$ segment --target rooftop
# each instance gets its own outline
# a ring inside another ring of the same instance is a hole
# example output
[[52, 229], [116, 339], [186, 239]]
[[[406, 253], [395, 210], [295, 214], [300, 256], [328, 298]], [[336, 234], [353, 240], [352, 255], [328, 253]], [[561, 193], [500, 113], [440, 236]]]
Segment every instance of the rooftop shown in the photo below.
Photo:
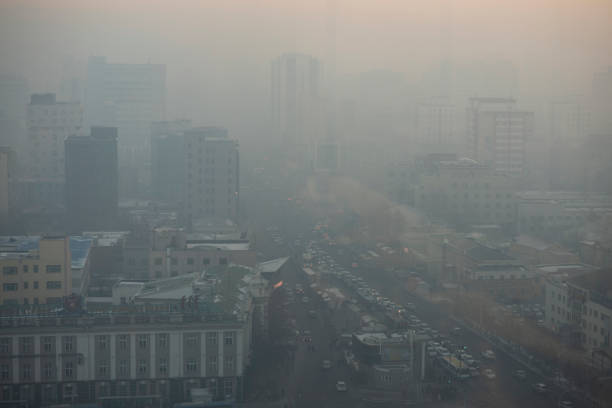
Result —
[[257, 266], [263, 273], [274, 273], [279, 271], [285, 264], [289, 259], [289, 257], [282, 257], [284, 258], [279, 258], [259, 263]]
[[[30, 257], [35, 257], [39, 247], [40, 236], [0, 236], [0, 258], [9, 259], [14, 259]], [[93, 241], [92, 238], [80, 236], [70, 236], [71, 267], [74, 269], [80, 269], [84, 267]]]
[[510, 261], [515, 259], [503, 253], [502, 251], [479, 244], [467, 250], [466, 252], [468, 256], [478, 261]]

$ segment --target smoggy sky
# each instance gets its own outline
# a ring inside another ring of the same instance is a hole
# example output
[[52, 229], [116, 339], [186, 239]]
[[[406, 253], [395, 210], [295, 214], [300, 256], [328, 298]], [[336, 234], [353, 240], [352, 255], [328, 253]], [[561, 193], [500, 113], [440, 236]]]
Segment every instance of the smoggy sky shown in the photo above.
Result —
[[[521, 88], [564, 93], [586, 93], [593, 73], [612, 65], [612, 0], [309, 0], [173, 0], [94, 1], [76, 0], [28, 1], [4, 0], [0, 6], [0, 72], [18, 72], [29, 78], [31, 91], [56, 91], [63, 64], [72, 59], [82, 66], [88, 55], [106, 55], [111, 62], [145, 62], [166, 63], [168, 73], [169, 116], [192, 116], [204, 109], [217, 119], [216, 113], [253, 102], [267, 89], [269, 59], [285, 51], [298, 51], [314, 54], [329, 62], [334, 49], [331, 39], [335, 37], [336, 72], [340, 75], [357, 73], [373, 69], [389, 69], [405, 73], [408, 80], [418, 81], [425, 70], [443, 58], [459, 63], [479, 60], [510, 59], [519, 68]], [[335, 26], [329, 11], [336, 8]]]

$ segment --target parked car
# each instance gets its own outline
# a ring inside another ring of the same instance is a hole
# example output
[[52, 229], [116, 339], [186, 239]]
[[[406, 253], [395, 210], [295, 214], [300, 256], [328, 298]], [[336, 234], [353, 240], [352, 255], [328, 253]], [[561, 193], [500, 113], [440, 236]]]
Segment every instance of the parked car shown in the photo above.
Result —
[[496, 378], [496, 374], [495, 373], [492, 369], [488, 368], [484, 370], [483, 369], [483, 374], [486, 378], [490, 379], [494, 379]]
[[347, 385], [345, 381], [337, 381], [336, 384], [336, 390], [339, 392], [345, 392], [348, 390]]
[[484, 358], [490, 360], [494, 360], [496, 357], [495, 353], [491, 350], [490, 349], [482, 352], [483, 359]]
[[532, 386], [534, 392], [541, 394], [547, 393], [549, 389], [547, 385], [543, 383], [537, 383]]
[[515, 378], [516, 378], [521, 381], [524, 381], [526, 378], [526, 372], [523, 370], [515, 370], [513, 374]]
[[328, 370], [330, 369], [332, 365], [330, 360], [323, 360], [322, 363], [322, 367], [324, 370]]

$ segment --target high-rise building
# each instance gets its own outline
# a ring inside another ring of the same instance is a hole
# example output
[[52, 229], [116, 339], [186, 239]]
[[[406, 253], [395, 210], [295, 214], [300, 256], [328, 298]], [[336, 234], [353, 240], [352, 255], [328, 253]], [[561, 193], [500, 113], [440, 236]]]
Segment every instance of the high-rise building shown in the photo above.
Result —
[[593, 74], [592, 86], [591, 115], [591, 132], [595, 134], [612, 134], [612, 115], [609, 113], [612, 112], [612, 66], [606, 71]]
[[23, 168], [23, 174], [27, 179], [46, 180], [57, 182], [64, 180], [64, 140], [68, 137], [77, 134], [82, 127], [83, 117], [81, 105], [77, 102], [57, 102], [55, 94], [32, 94], [27, 113], [27, 127], [28, 131], [26, 156], [22, 158]]
[[28, 102], [28, 85], [26, 80], [16, 75], [6, 74], [0, 74], [0, 146], [9, 146], [16, 152], [21, 153], [21, 144], [25, 138], [26, 107]]
[[237, 220], [239, 204], [239, 158], [238, 143], [228, 137], [226, 129], [214, 127], [203, 127], [188, 130], [184, 132], [184, 147], [185, 179], [183, 183], [183, 214], [187, 224], [191, 225], [198, 219], [223, 219]]
[[472, 158], [485, 165], [491, 166], [496, 172], [509, 175], [520, 176], [526, 173], [526, 144], [532, 138], [534, 117], [533, 113], [517, 110], [515, 100], [510, 98], [470, 98], [470, 104], [467, 110], [467, 137]]
[[66, 199], [65, 203], [68, 229], [72, 232], [79, 232], [85, 230], [96, 230], [112, 228], [117, 214], [118, 198], [117, 128], [109, 127], [92, 127], [90, 136], [69, 136], [65, 142], [66, 166]]
[[122, 136], [120, 142], [120, 149], [122, 153], [122, 161], [130, 162], [137, 156], [145, 161], [149, 159], [148, 150], [150, 136], [151, 122], [163, 120], [165, 115], [166, 87], [165, 89], [166, 71], [165, 65], [157, 64], [126, 64], [108, 63], [105, 57], [89, 57], [87, 72], [86, 122], [88, 126], [108, 126], [117, 128]]
[[153, 195], [158, 199], [170, 203], [177, 203], [181, 201], [182, 197], [182, 184], [185, 177], [183, 170], [185, 168], [181, 165], [184, 156], [183, 145], [183, 133], [191, 128], [191, 120], [156, 121], [152, 124], [151, 147], [151, 183]]
[[271, 69], [271, 117], [273, 129], [278, 142], [282, 144], [287, 150], [299, 146], [312, 147], [321, 135], [321, 92], [322, 70], [319, 60], [309, 55], [286, 53], [272, 60]]
[[11, 163], [12, 153], [10, 147], [0, 146], [0, 227], [8, 221], [9, 209], [10, 202], [9, 199], [9, 184], [11, 176], [12, 167]]
[[454, 152], [456, 141], [454, 137], [455, 113], [455, 106], [446, 100], [442, 99], [434, 99], [417, 105], [416, 119], [415, 123], [416, 133], [416, 141], [421, 148], [426, 150], [427, 153], [439, 152], [444, 149], [448, 152]]

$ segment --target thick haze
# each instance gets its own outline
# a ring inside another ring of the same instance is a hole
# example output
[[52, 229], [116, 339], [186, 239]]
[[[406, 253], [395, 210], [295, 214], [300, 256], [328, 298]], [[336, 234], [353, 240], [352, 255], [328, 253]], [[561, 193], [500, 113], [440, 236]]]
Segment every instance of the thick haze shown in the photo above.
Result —
[[[612, 0], [518, 0], [514, 1], [468, 0], [401, 1], [397, 0], [315, 0], [306, 2], [291, 0], [176, 1], [57, 1], [4, 1], [0, 7], [0, 72], [17, 72], [28, 78], [32, 92], [57, 91], [65, 67], [82, 76], [88, 55], [105, 55], [110, 62], [151, 62], [167, 64], [168, 118], [189, 117], [196, 123], [222, 124], [241, 140], [265, 128], [270, 59], [285, 51], [305, 52], [320, 57], [328, 68], [332, 63], [334, 31], [337, 76], [354, 74], [375, 69], [386, 69], [403, 73], [408, 83], [415, 83], [442, 59], [449, 59], [455, 64], [469, 64], [476, 61], [510, 60], [518, 67], [521, 98], [589, 93], [592, 74], [612, 64]], [[331, 11], [336, 8], [335, 30]]]

